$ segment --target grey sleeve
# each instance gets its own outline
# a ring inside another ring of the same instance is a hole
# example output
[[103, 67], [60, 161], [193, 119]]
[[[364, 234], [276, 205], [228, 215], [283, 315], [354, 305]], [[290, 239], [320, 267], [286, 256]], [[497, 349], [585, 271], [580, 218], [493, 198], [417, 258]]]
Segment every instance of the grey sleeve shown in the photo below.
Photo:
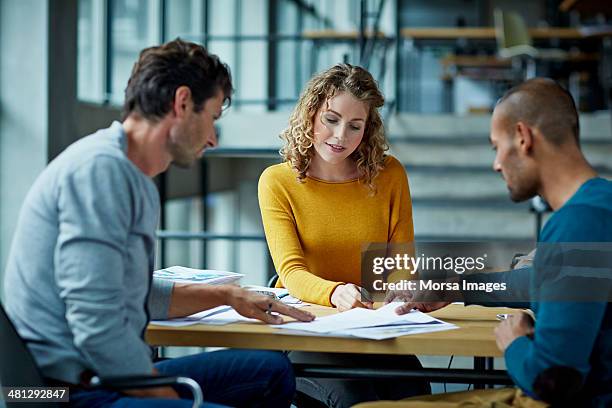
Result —
[[173, 282], [165, 279], [158, 279], [154, 278], [149, 296], [148, 303], [149, 312], [151, 320], [163, 320], [167, 318], [173, 290], [174, 284]]
[[[132, 216], [135, 192], [129, 181], [129, 172], [119, 160], [108, 157], [99, 157], [83, 165], [62, 180], [58, 194], [59, 234], [55, 252], [55, 279], [66, 308], [65, 315], [73, 335], [74, 343], [92, 369], [100, 376], [150, 374], [153, 368], [149, 348], [140, 335], [127, 324], [131, 317], [127, 308], [124, 290], [126, 247]], [[143, 283], [143, 308], [145, 303], [146, 283]]]

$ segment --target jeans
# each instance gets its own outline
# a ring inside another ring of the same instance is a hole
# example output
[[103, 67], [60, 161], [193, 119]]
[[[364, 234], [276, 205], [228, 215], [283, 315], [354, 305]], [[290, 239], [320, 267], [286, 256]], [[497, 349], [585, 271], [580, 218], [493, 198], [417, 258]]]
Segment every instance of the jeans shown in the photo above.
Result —
[[[191, 378], [201, 385], [205, 402], [202, 407], [210, 408], [226, 406], [243, 407], [289, 407], [295, 391], [295, 379], [291, 364], [285, 355], [279, 352], [267, 351], [223, 350], [161, 361], [154, 365], [161, 375], [182, 376]], [[103, 407], [155, 407], [186, 408], [191, 407], [192, 403], [190, 392], [182, 387], [174, 387], [182, 399], [178, 400], [137, 398], [111, 391], [89, 391], [81, 389], [71, 390], [70, 403], [72, 407], [94, 408]]]

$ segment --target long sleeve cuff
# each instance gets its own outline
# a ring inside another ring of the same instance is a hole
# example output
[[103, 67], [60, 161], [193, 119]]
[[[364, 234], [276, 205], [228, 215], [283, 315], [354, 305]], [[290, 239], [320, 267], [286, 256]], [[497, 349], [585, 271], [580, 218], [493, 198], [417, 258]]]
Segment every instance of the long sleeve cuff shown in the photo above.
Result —
[[344, 282], [334, 282], [326, 291], [327, 295], [325, 297], [327, 301], [325, 305], [323, 306], [327, 306], [334, 307], [334, 306], [331, 301], [331, 298], [334, 292], [338, 286], [345, 284]]
[[169, 310], [174, 284], [175, 283], [169, 280], [153, 278], [151, 290], [149, 295], [148, 304], [150, 316], [151, 320], [162, 320], [167, 318]]
[[506, 349], [504, 354], [507, 371], [517, 386], [518, 386], [525, 392], [531, 396], [533, 393], [533, 382], [535, 377], [530, 375], [526, 370], [526, 359], [529, 358], [532, 340], [526, 336], [522, 336], [515, 339]]

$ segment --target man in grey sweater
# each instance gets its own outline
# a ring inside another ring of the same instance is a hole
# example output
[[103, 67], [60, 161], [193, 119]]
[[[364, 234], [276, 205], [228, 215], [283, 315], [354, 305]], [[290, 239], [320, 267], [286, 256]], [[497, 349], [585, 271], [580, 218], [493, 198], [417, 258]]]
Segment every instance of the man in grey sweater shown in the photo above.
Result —
[[294, 377], [287, 359], [281, 353], [260, 351], [224, 351], [197, 355], [153, 364], [150, 349], [143, 337], [149, 319], [183, 316], [223, 304], [232, 305], [240, 314], [277, 324], [283, 319], [265, 312], [270, 309], [306, 321], [313, 320], [312, 315], [233, 286], [216, 286], [177, 284], [152, 279], [156, 227], [160, 210], [158, 193], [151, 178], [165, 171], [171, 163], [187, 167], [217, 143], [213, 123], [221, 116], [223, 105], [231, 101], [232, 86], [228, 67], [200, 46], [176, 39], [164, 45], [143, 50], [134, 67], [126, 90], [123, 121], [77, 141], [51, 162], [34, 183], [23, 205], [9, 256], [5, 277], [5, 306], [20, 335], [25, 340], [44, 376], [54, 383], [71, 385], [71, 403], [75, 406], [149, 406], [156, 404], [181, 408], [191, 404], [170, 387], [129, 391], [125, 394], [87, 391], [81, 387], [94, 374], [101, 376], [132, 375], [157, 373], [188, 376], [201, 383], [206, 401], [235, 406], [288, 406], [294, 391]]

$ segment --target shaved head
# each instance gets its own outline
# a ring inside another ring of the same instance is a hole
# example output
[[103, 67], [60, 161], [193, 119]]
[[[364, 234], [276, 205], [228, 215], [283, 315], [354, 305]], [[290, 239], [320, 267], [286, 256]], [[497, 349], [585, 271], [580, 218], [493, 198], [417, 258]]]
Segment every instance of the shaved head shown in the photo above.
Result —
[[497, 103], [496, 109], [500, 114], [506, 128], [511, 134], [517, 122], [523, 122], [530, 127], [537, 128], [545, 138], [554, 144], [559, 145], [572, 141], [579, 145], [579, 121], [577, 111], [573, 99], [570, 94], [555, 81], [545, 78], [535, 78], [509, 89]]

